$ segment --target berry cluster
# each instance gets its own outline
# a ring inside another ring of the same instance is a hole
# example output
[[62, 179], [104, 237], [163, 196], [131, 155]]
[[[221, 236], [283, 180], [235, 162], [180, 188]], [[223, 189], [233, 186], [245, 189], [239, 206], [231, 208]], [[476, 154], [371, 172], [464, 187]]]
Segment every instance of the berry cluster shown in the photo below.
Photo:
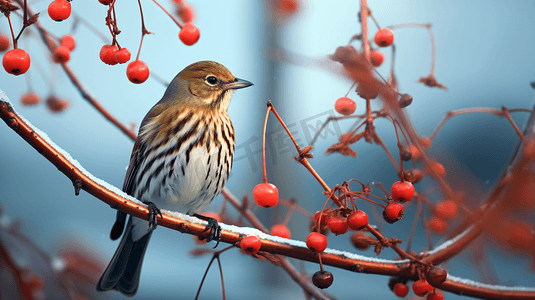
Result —
[[[382, 28], [377, 31], [374, 38], [375, 43], [380, 47], [387, 47], [393, 44], [394, 38], [394, 34], [391, 29], [387, 28]], [[371, 64], [375, 67], [381, 66], [385, 58], [384, 54], [378, 50], [372, 49], [370, 52], [370, 56]]]
[[54, 62], [62, 64], [67, 63], [70, 59], [70, 55], [71, 51], [75, 48], [75, 40], [73, 36], [71, 35], [65, 35], [61, 40], [61, 44], [54, 51], [52, 56]]
[[111, 45], [107, 44], [107, 45], [102, 46], [99, 56], [102, 62], [108, 65], [124, 64], [130, 60], [131, 54], [127, 48], [123, 48], [119, 49], [117, 45]]

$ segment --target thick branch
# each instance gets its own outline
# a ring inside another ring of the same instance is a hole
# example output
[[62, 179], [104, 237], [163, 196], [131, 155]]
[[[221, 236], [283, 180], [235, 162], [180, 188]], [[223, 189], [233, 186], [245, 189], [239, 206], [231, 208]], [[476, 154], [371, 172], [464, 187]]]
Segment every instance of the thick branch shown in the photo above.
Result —
[[[22, 119], [14, 110], [0, 90], [0, 116], [6, 124], [54, 165], [72, 181], [76, 188], [81, 188], [112, 207], [139, 218], [148, 220], [149, 213], [146, 207], [139, 201], [123, 193], [118, 189], [109, 185], [92, 175], [76, 163], [68, 153], [58, 147], [54, 147], [48, 137]], [[408, 260], [398, 261], [380, 260], [353, 254], [348, 252], [327, 249], [322, 255], [322, 261], [326, 265], [362, 273], [369, 273], [392, 276], [402, 276], [406, 278], [414, 279], [418, 276], [411, 269], [411, 265]], [[303, 242], [283, 239], [265, 234], [259, 231], [254, 233], [252, 228], [242, 228], [221, 224], [223, 228], [221, 235], [221, 242], [233, 244], [239, 241], [242, 235], [256, 234], [261, 238], [262, 244], [261, 250], [274, 254], [278, 254], [307, 261], [318, 262], [317, 255], [308, 249]], [[516, 288], [499, 289], [493, 286], [477, 288], [477, 294], [470, 294], [474, 289], [473, 284], [456, 281], [452, 284], [449, 279], [439, 287], [444, 290], [477, 297], [484, 294], [486, 298], [506, 296], [510, 299], [533, 299], [535, 292], [534, 288]], [[159, 225], [185, 233], [201, 236], [206, 236], [205, 225], [194, 218], [181, 214], [166, 211], [162, 218], [157, 219]]]

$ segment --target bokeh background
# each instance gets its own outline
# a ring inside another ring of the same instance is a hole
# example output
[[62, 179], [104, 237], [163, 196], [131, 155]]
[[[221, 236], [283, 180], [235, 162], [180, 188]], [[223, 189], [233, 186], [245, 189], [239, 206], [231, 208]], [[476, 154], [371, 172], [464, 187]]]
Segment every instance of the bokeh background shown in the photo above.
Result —
[[[198, 60], [215, 60], [227, 66], [235, 76], [254, 82], [254, 87], [235, 92], [229, 111], [236, 131], [237, 146], [233, 171], [227, 186], [236, 196], [251, 195], [253, 187], [262, 180], [261, 161], [261, 133], [267, 100], [271, 100], [302, 146], [307, 145], [317, 125], [334, 113], [334, 101], [349, 90], [352, 82], [312, 65], [295, 65], [271, 59], [270, 49], [279, 48], [308, 57], [323, 59], [361, 30], [358, 21], [359, 1], [301, 1], [298, 12], [290, 18], [276, 18], [271, 14], [269, 1], [191, 1], [202, 36], [196, 45], [187, 47], [178, 40], [178, 27], [151, 1], [142, 1], [147, 29], [155, 34], [146, 36], [140, 58], [148, 64], [152, 73], [169, 82], [185, 66]], [[449, 87], [448, 91], [429, 88], [416, 81], [429, 74], [431, 55], [428, 33], [422, 29], [396, 29], [396, 72], [401, 92], [412, 94], [414, 101], [406, 110], [420, 135], [429, 136], [448, 110], [470, 107], [532, 108], [534, 95], [530, 82], [535, 80], [535, 2], [531, 1], [368, 1], [372, 12], [382, 26], [405, 23], [432, 23], [436, 42], [436, 79]], [[69, 243], [77, 243], [97, 253], [106, 265], [118, 243], [109, 240], [109, 231], [115, 219], [115, 210], [84, 192], [75, 198], [71, 182], [5, 125], [0, 127], [0, 202], [4, 215], [23, 221], [23, 231], [48, 253], [53, 254]], [[118, 187], [122, 185], [133, 142], [109, 123], [82, 99], [60, 67], [50, 64], [48, 52], [32, 29], [20, 44], [32, 57], [32, 67], [26, 75], [16, 77], [0, 71], [0, 87], [12, 101], [15, 109], [67, 151], [94, 175]], [[492, 185], [510, 156], [518, 139], [507, 121], [490, 115], [473, 115], [456, 117], [442, 129], [429, 152], [446, 165], [448, 179], [467, 178], [469, 192], [484, 194]], [[49, 1], [38, 1], [32, 5], [41, 15], [40, 20], [46, 28], [58, 36], [73, 32], [77, 42], [69, 64], [92, 93], [112, 114], [124, 123], [138, 123], [163, 93], [166, 87], [152, 78], [140, 85], [130, 84], [125, 75], [126, 65], [106, 66], [97, 57], [103, 41], [86, 27], [80, 25], [72, 32], [72, 19], [57, 24], [48, 18], [46, 10]], [[210, 256], [191, 258], [187, 253], [195, 246], [192, 237], [160, 227], [154, 235], [146, 255], [137, 299], [193, 299]], [[355, 159], [335, 154], [328, 156], [322, 154], [353, 121], [332, 125], [315, 144], [313, 165], [331, 187], [353, 177], [364, 182], [381, 182], [388, 187], [397, 179], [395, 170], [380, 147], [360, 142], [353, 146], [359, 157]], [[233, 249], [221, 256], [228, 299], [299, 299], [304, 297], [301, 290], [286, 274], [267, 263], [254, 260]], [[319, 210], [325, 199], [318, 184], [293, 158], [296, 153], [273, 117], [269, 122], [270, 140], [268, 144], [268, 180], [278, 186], [282, 198], [293, 198], [312, 212]], [[388, 277], [353, 273], [326, 267], [334, 273], [335, 282], [328, 292], [341, 299], [396, 299], [387, 287]], [[529, 269], [530, 258], [509, 253], [495, 244], [485, 244], [501, 284], [532, 286], [535, 276]], [[130, 48], [134, 57], [141, 36], [139, 10], [136, 1], [119, 1], [116, 5], [121, 45]], [[30, 76], [35, 91], [44, 98], [51, 93], [71, 101], [70, 108], [59, 114], [49, 113], [44, 105], [23, 108], [18, 100], [28, 89], [25, 79]], [[106, 34], [104, 21], [106, 8], [95, 1], [72, 1], [73, 12]], [[467, 252], [449, 262], [448, 268], [453, 275], [482, 281]], [[218, 273], [213, 268], [201, 293], [201, 299], [219, 299], [221, 295]], [[414, 205], [403, 221], [387, 228], [387, 235], [406, 239], [415, 209]], [[308, 220], [296, 214], [289, 223], [293, 238], [304, 240], [308, 232]], [[379, 134], [392, 150], [396, 146], [392, 125], [377, 120], [376, 125]], [[347, 236], [330, 237], [329, 247], [353, 251]], [[413, 243], [414, 251], [424, 250], [427, 245], [421, 225]], [[273, 211], [257, 208], [256, 212], [268, 226], [274, 223]], [[378, 70], [387, 77], [392, 54], [385, 50], [386, 60]], [[296, 267], [305, 268], [311, 274], [319, 268], [316, 264], [295, 262]], [[364, 112], [364, 105], [352, 90], [349, 95], [358, 102], [357, 112]], [[528, 118], [526, 114], [516, 114], [513, 119], [522, 126]], [[219, 196], [207, 210], [216, 211], [222, 202]], [[394, 258], [393, 251], [386, 249], [379, 257]], [[5, 17], [0, 24], [2, 33], [9, 32]], [[377, 28], [370, 23], [371, 37]], [[168, 9], [171, 1], [160, 0]], [[446, 299], [461, 298], [447, 293]], [[363, 254], [375, 256], [370, 249]], [[442, 240], [434, 236], [435, 244]]]

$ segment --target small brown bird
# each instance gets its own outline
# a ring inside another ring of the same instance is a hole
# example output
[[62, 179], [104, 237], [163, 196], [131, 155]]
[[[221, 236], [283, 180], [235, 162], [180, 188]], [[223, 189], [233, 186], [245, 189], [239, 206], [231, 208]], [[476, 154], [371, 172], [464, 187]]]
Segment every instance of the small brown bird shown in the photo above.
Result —
[[[252, 86], [250, 82], [234, 77], [228, 69], [219, 63], [208, 61], [201, 61], [188, 66], [172, 80], [162, 98], [148, 113], [141, 123], [139, 133], [132, 152], [123, 187], [123, 191], [147, 204], [150, 212], [150, 222], [134, 217], [129, 218], [125, 233], [111, 261], [101, 277], [96, 287], [98, 291], [116, 290], [128, 296], [133, 296], [137, 292], [143, 258], [153, 230], [156, 226], [156, 217], [160, 213], [159, 208], [195, 215], [209, 222], [206, 231], [211, 230], [210, 240], [219, 240], [221, 230], [216, 220], [196, 214], [212, 201], [221, 191], [230, 173], [235, 145], [234, 129], [228, 114], [228, 109], [233, 90]], [[117, 218], [110, 235], [113, 241], [121, 236], [126, 220], [126, 214], [118, 210]]]

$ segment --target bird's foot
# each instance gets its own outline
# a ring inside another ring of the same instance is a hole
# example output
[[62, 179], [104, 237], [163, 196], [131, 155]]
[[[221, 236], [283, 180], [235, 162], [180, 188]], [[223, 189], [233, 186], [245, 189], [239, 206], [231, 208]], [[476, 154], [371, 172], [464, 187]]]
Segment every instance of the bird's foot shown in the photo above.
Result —
[[159, 214], [162, 219], [163, 217], [163, 216], [159, 208], [152, 202], [146, 202], [149, 212], [149, 229], [153, 229], [154, 230], [157, 226], [157, 217]]
[[[216, 219], [197, 214], [194, 214], [193, 216], [205, 221], [209, 222], [203, 231], [204, 232], [206, 232], [210, 230], [210, 233], [206, 239], [207, 242], [214, 240], [217, 242], [213, 249], [215, 249], [219, 244], [221, 236], [221, 230], [222, 230]], [[203, 240], [205, 238], [199, 237], [200, 240]]]

